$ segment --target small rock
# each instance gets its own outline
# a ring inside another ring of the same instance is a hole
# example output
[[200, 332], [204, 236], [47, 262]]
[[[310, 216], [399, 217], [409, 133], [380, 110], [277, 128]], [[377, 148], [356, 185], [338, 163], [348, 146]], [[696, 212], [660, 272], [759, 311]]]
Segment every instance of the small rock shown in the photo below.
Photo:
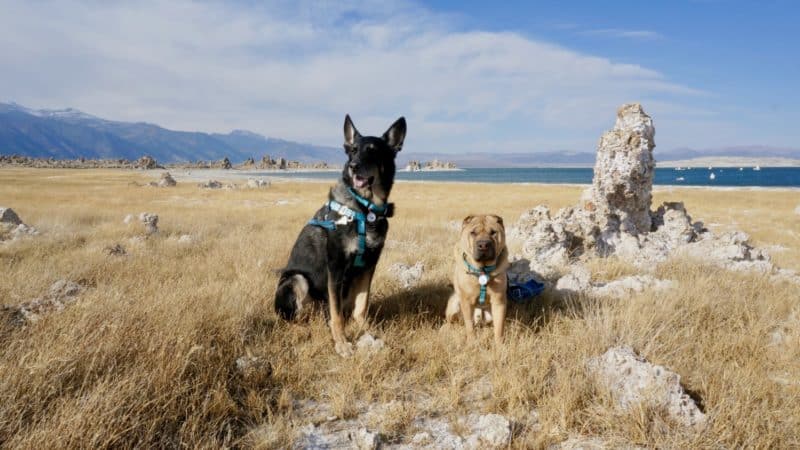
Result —
[[165, 172], [161, 174], [161, 177], [157, 184], [158, 187], [172, 187], [176, 186], [176, 182], [169, 172]]
[[136, 161], [135, 166], [140, 169], [144, 169], [149, 170], [158, 168], [158, 164], [155, 159], [148, 155], [144, 155]]
[[674, 281], [657, 279], [649, 275], [638, 275], [626, 277], [606, 283], [594, 286], [591, 293], [596, 296], [622, 299], [634, 293], [639, 293], [651, 289], [660, 291], [673, 288], [675, 285]]
[[254, 356], [242, 356], [237, 358], [235, 362], [236, 367], [239, 372], [245, 375], [257, 372], [263, 375], [271, 375], [272, 371], [272, 367], [270, 363], [262, 358]]
[[7, 224], [15, 226], [22, 224], [21, 220], [15, 212], [10, 208], [0, 207], [0, 223]]
[[188, 234], [182, 234], [177, 240], [178, 243], [183, 244], [192, 244], [195, 240], [195, 239], [192, 235]]
[[391, 266], [389, 270], [400, 283], [404, 289], [416, 286], [419, 282], [424, 272], [424, 262], [418, 261], [412, 266], [401, 263], [396, 263]]
[[555, 288], [556, 292], [562, 295], [575, 295], [587, 293], [591, 288], [591, 274], [583, 265], [577, 265], [570, 268], [572, 269], [570, 273], [558, 279]]
[[275, 205], [280, 206], [286, 205], [291, 203], [289, 202], [291, 201], [286, 200], [279, 200], [275, 202]]
[[223, 187], [223, 185], [221, 182], [214, 180], [210, 180], [207, 182], [198, 184], [198, 187], [208, 189], [219, 189]]
[[421, 432], [414, 434], [411, 440], [411, 443], [418, 446], [421, 445], [428, 443], [432, 438], [431, 434], [427, 432]]
[[123, 222], [125, 224], [129, 224], [134, 220], [134, 216], [131, 214], [129, 214], [124, 217]]
[[247, 182], [247, 187], [250, 188], [254, 188], [256, 189], [261, 188], [268, 187], [270, 186], [270, 182], [265, 180], [252, 178], [249, 178]]
[[150, 213], [142, 212], [139, 217], [140, 221], [145, 225], [145, 230], [148, 235], [158, 232], [158, 215]]
[[359, 351], [365, 351], [370, 353], [375, 352], [383, 348], [384, 348], [385, 344], [383, 340], [376, 338], [368, 333], [366, 333], [360, 337], [356, 343], [356, 346]]
[[9, 305], [3, 306], [3, 311], [11, 317], [14, 324], [21, 325], [38, 321], [43, 315], [55, 312], [60, 312], [68, 305], [76, 301], [78, 296], [83, 290], [82, 286], [74, 282], [62, 279], [53, 283], [45, 295], [19, 305]]
[[0, 207], [0, 241], [7, 239], [14, 240], [28, 236], [37, 235], [38, 231], [33, 227], [26, 225], [11, 208]]
[[674, 421], [688, 427], [703, 427], [706, 422], [706, 416], [686, 393], [680, 383], [680, 376], [661, 366], [651, 364], [634, 352], [632, 348], [625, 346], [611, 348], [603, 355], [588, 359], [587, 364], [588, 370], [598, 384], [609, 390], [622, 410], [636, 409], [642, 402], [666, 410]]
[[118, 243], [112, 246], [105, 247], [104, 252], [111, 256], [123, 256], [127, 254], [126, 250], [125, 249], [121, 244]]
[[487, 414], [479, 417], [473, 429], [473, 433], [478, 437], [479, 441], [489, 448], [497, 448], [509, 446], [511, 439], [511, 431], [510, 422], [503, 416], [496, 414]]
[[372, 450], [377, 449], [380, 443], [380, 439], [378, 434], [370, 431], [365, 428], [360, 428], [357, 433], [356, 437], [358, 448], [361, 450]]

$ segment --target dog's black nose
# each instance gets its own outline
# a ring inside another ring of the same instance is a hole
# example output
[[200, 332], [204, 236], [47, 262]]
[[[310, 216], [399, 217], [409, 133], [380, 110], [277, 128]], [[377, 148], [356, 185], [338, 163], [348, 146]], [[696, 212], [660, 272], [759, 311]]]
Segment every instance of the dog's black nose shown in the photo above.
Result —
[[477, 249], [480, 251], [484, 251], [488, 250], [492, 248], [493, 242], [491, 239], [483, 239], [485, 240], [480, 240], [476, 242]]
[[360, 165], [359, 163], [354, 161], [349, 163], [348, 166], [352, 171], [356, 171], [359, 169]]

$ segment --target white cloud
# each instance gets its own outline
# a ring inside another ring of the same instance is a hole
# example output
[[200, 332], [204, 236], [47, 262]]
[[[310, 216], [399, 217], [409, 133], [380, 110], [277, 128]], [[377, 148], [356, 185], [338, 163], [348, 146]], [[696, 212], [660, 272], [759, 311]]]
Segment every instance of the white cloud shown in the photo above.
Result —
[[661, 34], [657, 32], [649, 30], [632, 30], [613, 28], [607, 28], [605, 29], [594, 29], [581, 31], [580, 34], [595, 36], [605, 36], [609, 37], [642, 40], [651, 40], [664, 38]]
[[32, 107], [71, 106], [102, 117], [153, 122], [169, 128], [224, 132], [241, 127], [275, 137], [338, 146], [344, 114], [350, 112], [362, 133], [379, 134], [401, 114], [409, 120], [408, 151], [514, 151], [594, 148], [599, 132], [611, 126], [617, 105], [639, 99], [659, 122], [658, 113], [647, 108], [650, 100], [673, 112], [704, 93], [671, 80], [652, 69], [586, 54], [510, 32], [461, 31], [453, 28], [446, 18], [409, 3], [353, 2], [278, 2], [267, 4], [197, 2], [182, 0], [167, 2], [12, 2], [0, 0], [1, 96]]

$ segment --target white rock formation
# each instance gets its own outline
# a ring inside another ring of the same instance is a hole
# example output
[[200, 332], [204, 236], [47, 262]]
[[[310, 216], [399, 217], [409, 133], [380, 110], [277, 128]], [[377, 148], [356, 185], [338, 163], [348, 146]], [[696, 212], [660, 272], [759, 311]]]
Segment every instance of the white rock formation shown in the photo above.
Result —
[[365, 333], [357, 340], [356, 345], [357, 350], [372, 353], [384, 348], [385, 344], [383, 340], [376, 338], [369, 333]]
[[637, 354], [629, 346], [612, 347], [603, 355], [589, 359], [586, 366], [598, 385], [609, 391], [621, 409], [630, 410], [642, 405], [646, 405], [664, 410], [676, 422], [688, 427], [703, 427], [706, 422], [706, 416], [686, 393], [680, 383], [680, 376], [659, 365], [653, 365]]
[[157, 184], [158, 187], [173, 187], [177, 185], [177, 183], [174, 179], [169, 172], [165, 172], [161, 174], [161, 177]]
[[674, 281], [657, 279], [650, 275], [635, 275], [621, 278], [607, 283], [599, 283], [594, 285], [591, 291], [591, 295], [618, 299], [626, 298], [632, 294], [639, 293], [649, 290], [662, 291], [674, 288], [675, 285]]
[[650, 205], [655, 163], [652, 152], [655, 145], [654, 139], [655, 131], [652, 121], [638, 103], [622, 105], [618, 110], [614, 128], [601, 136], [598, 146], [592, 187], [589, 194], [590, 201], [585, 204], [585, 208], [596, 213], [597, 223], [601, 229], [634, 234], [649, 232], [651, 227]]
[[123, 222], [125, 224], [129, 224], [133, 222], [134, 218], [135, 217], [131, 214], [128, 214], [124, 217]]
[[253, 189], [269, 187], [270, 186], [270, 182], [266, 180], [253, 178], [249, 178], [246, 184], [248, 188], [255, 188]]
[[[627, 104], [619, 108], [615, 128], [604, 134], [599, 143], [592, 187], [583, 193], [580, 205], [562, 209], [552, 216], [547, 206], [537, 206], [522, 215], [509, 237], [522, 241], [522, 256], [530, 261], [529, 270], [553, 281], [568, 271], [567, 266], [579, 259], [594, 256], [605, 257], [614, 255], [643, 269], [649, 270], [680, 251], [687, 255], [727, 269], [740, 270], [756, 270], [774, 275], [779, 275], [779, 269], [773, 267], [766, 252], [753, 248], [744, 232], [717, 236], [705, 228], [702, 222], [693, 222], [682, 202], [666, 202], [651, 212], [653, 174], [655, 165], [652, 153], [654, 132], [652, 121], [638, 104]], [[562, 287], [569, 288], [568, 284], [581, 280], [569, 278], [563, 281]]]
[[7, 305], [0, 307], [1, 316], [10, 317], [12, 323], [19, 325], [36, 322], [44, 315], [55, 312], [60, 312], [67, 306], [75, 302], [84, 289], [82, 286], [74, 282], [62, 279], [53, 283], [46, 294], [42, 296], [18, 305]]
[[0, 207], [0, 223], [5, 224], [14, 225], [14, 226], [18, 225], [22, 223], [21, 219], [18, 216], [11, 208]]
[[146, 212], [142, 212], [139, 216], [139, 220], [144, 224], [145, 228], [145, 232], [149, 235], [158, 232], [158, 215]]
[[221, 182], [214, 180], [209, 180], [208, 182], [204, 183], [200, 183], [199, 182], [198, 187], [202, 188], [211, 189], [219, 189], [223, 187], [223, 185]]
[[37, 235], [38, 231], [33, 227], [27, 226], [11, 208], [0, 207], [0, 241], [7, 240], [14, 240], [28, 236]]
[[424, 264], [422, 261], [418, 261], [412, 266], [402, 263], [395, 263], [389, 268], [389, 272], [395, 277], [402, 286], [404, 288], [408, 288], [416, 286], [420, 281], [424, 273]]

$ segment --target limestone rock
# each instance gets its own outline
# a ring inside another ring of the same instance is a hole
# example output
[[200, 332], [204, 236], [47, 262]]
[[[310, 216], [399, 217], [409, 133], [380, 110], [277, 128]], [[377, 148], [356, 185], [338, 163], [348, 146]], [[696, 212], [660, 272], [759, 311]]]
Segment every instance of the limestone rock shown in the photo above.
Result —
[[[613, 129], [603, 134], [599, 142], [592, 186], [582, 194], [580, 205], [562, 209], [553, 216], [547, 207], [540, 205], [522, 214], [508, 238], [521, 240], [522, 256], [530, 261], [530, 270], [550, 280], [556, 280], [569, 265], [583, 258], [616, 256], [642, 269], [651, 270], [659, 263], [680, 252], [726, 269], [737, 270], [754, 270], [780, 277], [781, 270], [773, 266], [767, 252], [753, 247], [744, 233], [728, 233], [717, 237], [700, 222], [694, 222], [681, 202], [666, 202], [651, 212], [652, 187], [655, 164], [652, 153], [655, 130], [652, 121], [638, 104], [625, 104], [618, 110], [616, 123]], [[575, 277], [569, 277], [562, 280], [563, 289], [586, 288]]]
[[337, 421], [332, 424], [326, 424], [319, 426], [312, 424], [307, 425], [301, 429], [299, 437], [292, 448], [299, 449], [344, 449], [371, 450], [377, 449], [380, 443], [379, 436], [364, 427], [360, 427], [351, 423], [353, 421]]
[[224, 159], [220, 161], [220, 165], [222, 169], [228, 170], [232, 169], [232, 165], [230, 161], [226, 156]]
[[249, 178], [247, 182], [247, 187], [250, 188], [256, 189], [260, 188], [269, 187], [270, 186], [270, 182], [266, 180], [251, 178]]
[[680, 383], [679, 375], [661, 366], [651, 364], [627, 346], [611, 348], [601, 356], [590, 358], [587, 364], [588, 370], [598, 384], [610, 392], [621, 409], [630, 410], [644, 404], [665, 410], [674, 421], [688, 427], [703, 427], [706, 422], [706, 416], [686, 393]]
[[555, 286], [555, 291], [562, 295], [575, 295], [588, 293], [592, 287], [591, 282], [591, 274], [586, 268], [580, 265], [575, 265], [570, 273], [558, 279]]
[[480, 444], [479, 448], [499, 448], [506, 447], [510, 444], [511, 438], [511, 431], [510, 422], [503, 416], [496, 414], [487, 414], [479, 417], [472, 429], [473, 434], [476, 436]]
[[674, 281], [657, 279], [650, 275], [636, 275], [626, 277], [606, 283], [594, 285], [591, 291], [592, 295], [600, 297], [606, 297], [620, 299], [626, 298], [632, 294], [644, 292], [646, 290], [655, 290], [660, 291], [673, 288], [675, 285]]
[[2, 315], [10, 317], [12, 321], [15, 325], [22, 325], [35, 322], [44, 315], [55, 312], [60, 312], [68, 305], [75, 302], [77, 298], [83, 291], [83, 287], [77, 283], [67, 280], [61, 280], [57, 281], [51, 285], [47, 293], [43, 296], [18, 305], [7, 305], [0, 307], [4, 311]]
[[11, 208], [0, 207], [0, 223], [5, 224], [16, 226], [22, 223], [21, 219], [18, 216]]
[[144, 224], [145, 228], [145, 232], [149, 235], [158, 232], [158, 215], [146, 212], [142, 212], [139, 217], [140, 221]]
[[412, 266], [402, 263], [396, 263], [391, 266], [389, 270], [402, 286], [404, 288], [410, 288], [416, 286], [420, 281], [424, 273], [424, 264], [422, 261], [418, 261]]
[[208, 189], [219, 189], [223, 187], [223, 185], [221, 182], [214, 180], [210, 180], [207, 182], [198, 184], [198, 187]]
[[135, 217], [131, 214], [128, 214], [124, 217], [123, 222], [125, 224], [129, 224], [133, 222], [134, 218]]
[[189, 234], [184, 234], [180, 236], [179, 236], [177, 240], [178, 243], [187, 245], [195, 242], [195, 237]]
[[155, 159], [148, 155], [144, 155], [135, 162], [135, 167], [141, 169], [149, 170], [158, 168], [158, 164]]
[[123, 246], [121, 244], [117, 243], [116, 245], [110, 246], [104, 248], [104, 252], [109, 255], [112, 256], [124, 256], [128, 253], [127, 252]]
[[26, 225], [11, 208], [0, 207], [0, 241], [7, 240], [14, 240], [38, 234], [36, 228]]
[[161, 174], [161, 177], [157, 184], [158, 187], [173, 187], [177, 185], [177, 183], [174, 179], [169, 172], [165, 172]]
[[591, 207], [600, 219], [600, 228], [613, 228], [631, 234], [649, 232], [651, 227], [650, 206], [655, 164], [652, 151], [655, 146], [654, 138], [655, 130], [651, 119], [638, 103], [622, 105], [617, 112], [617, 119], [613, 129], [603, 134], [599, 141], [591, 193]]
[[364, 333], [356, 342], [356, 347], [358, 351], [362, 351], [372, 353], [384, 348], [385, 344], [383, 340], [375, 337], [368, 333]]

